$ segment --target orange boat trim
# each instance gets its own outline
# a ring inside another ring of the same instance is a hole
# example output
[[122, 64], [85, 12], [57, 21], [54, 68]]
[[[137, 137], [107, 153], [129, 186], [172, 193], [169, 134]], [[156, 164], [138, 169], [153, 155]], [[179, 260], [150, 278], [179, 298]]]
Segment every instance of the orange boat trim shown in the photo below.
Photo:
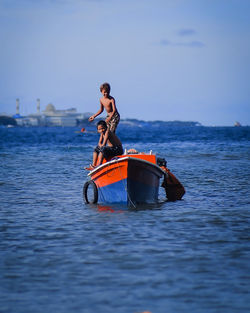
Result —
[[128, 163], [129, 159], [131, 159], [135, 158], [140, 160], [141, 162], [149, 164], [155, 166], [159, 169], [159, 167], [156, 163], [156, 159], [155, 155], [136, 155], [130, 156], [124, 155], [126, 156], [117, 157], [119, 158], [105, 163], [101, 165], [93, 170], [88, 174], [91, 178], [96, 184], [98, 188], [106, 186], [110, 184], [112, 184], [122, 180], [127, 179], [127, 173]]

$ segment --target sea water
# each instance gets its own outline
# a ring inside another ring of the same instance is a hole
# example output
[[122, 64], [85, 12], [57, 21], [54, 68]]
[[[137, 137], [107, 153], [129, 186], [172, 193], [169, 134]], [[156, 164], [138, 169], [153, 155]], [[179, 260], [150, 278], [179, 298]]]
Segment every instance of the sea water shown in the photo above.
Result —
[[0, 313], [67, 313], [78, 312], [95, 313], [102, 312], [129, 313], [147, 311], [154, 313], [250, 312], [250, 200], [249, 191], [250, 169], [250, 127], [178, 127], [156, 126], [149, 123], [143, 127], [128, 125], [119, 125], [117, 133], [126, 149], [133, 148], [141, 152], [153, 151], [160, 157], [165, 157], [169, 168], [185, 186], [186, 193], [181, 201], [166, 202], [164, 190], [160, 189], [159, 204], [132, 209], [122, 205], [85, 205], [82, 196], [83, 184], [88, 180], [87, 173], [84, 169], [92, 160], [92, 151], [98, 140], [98, 136], [94, 128], [86, 127], [86, 132], [80, 133], [78, 128], [0, 128]]

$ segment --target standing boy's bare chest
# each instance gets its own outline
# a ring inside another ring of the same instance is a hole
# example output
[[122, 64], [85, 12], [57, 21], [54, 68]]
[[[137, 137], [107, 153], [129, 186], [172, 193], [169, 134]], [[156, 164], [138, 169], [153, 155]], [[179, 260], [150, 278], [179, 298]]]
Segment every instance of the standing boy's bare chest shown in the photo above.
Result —
[[108, 113], [111, 112], [112, 112], [112, 103], [110, 99], [102, 99], [102, 101], [101, 101], [103, 105]]

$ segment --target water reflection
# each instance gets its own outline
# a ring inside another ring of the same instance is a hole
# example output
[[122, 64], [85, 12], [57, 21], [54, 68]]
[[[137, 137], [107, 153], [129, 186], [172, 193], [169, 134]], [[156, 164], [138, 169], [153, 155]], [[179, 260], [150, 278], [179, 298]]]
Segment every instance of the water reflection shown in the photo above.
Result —
[[87, 206], [99, 212], [114, 213], [123, 213], [126, 211], [135, 211], [154, 210], [161, 210], [162, 208], [162, 206], [166, 201], [162, 202], [160, 202], [156, 204], [139, 204], [135, 207], [133, 206], [129, 206], [125, 204], [108, 204], [110, 205], [104, 204], [88, 204]]
[[115, 209], [110, 206], [106, 205], [97, 205], [97, 208], [99, 212], [104, 212], [113, 213], [117, 212]]
[[123, 213], [123, 212], [128, 210], [129, 208], [124, 205], [125, 206], [113, 205], [114, 206], [110, 205], [105, 205], [97, 204], [96, 207], [98, 212], [115, 213]]

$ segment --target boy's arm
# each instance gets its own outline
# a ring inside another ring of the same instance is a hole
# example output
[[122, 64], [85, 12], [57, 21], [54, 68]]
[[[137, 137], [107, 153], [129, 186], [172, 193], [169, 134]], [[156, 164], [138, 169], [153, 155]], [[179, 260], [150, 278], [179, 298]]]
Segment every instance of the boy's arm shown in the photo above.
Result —
[[109, 114], [108, 118], [105, 119], [107, 120], [105, 120], [107, 124], [109, 122], [116, 111], [116, 107], [115, 100], [113, 97], [111, 100], [112, 110], [113, 111]]
[[98, 146], [101, 147], [102, 145], [103, 138], [103, 134], [100, 134], [99, 143], [98, 141]]
[[104, 109], [103, 105], [100, 99], [100, 108], [97, 113], [96, 113], [93, 115], [89, 117], [89, 120], [90, 122], [94, 120], [95, 118], [96, 117], [102, 113]]
[[109, 130], [107, 129], [104, 136], [103, 135], [103, 139], [102, 142], [100, 146], [105, 146], [107, 142], [109, 135]]

